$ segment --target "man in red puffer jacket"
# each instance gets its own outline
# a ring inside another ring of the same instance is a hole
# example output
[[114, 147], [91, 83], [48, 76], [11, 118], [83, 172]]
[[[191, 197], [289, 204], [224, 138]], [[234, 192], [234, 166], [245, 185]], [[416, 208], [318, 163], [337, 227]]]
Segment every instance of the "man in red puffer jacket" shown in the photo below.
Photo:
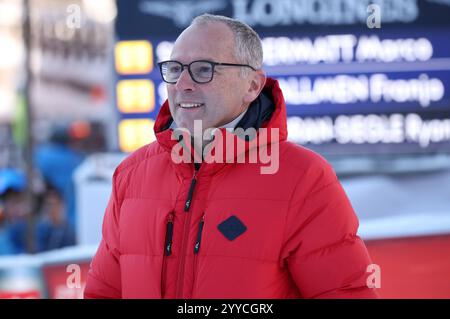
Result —
[[286, 107], [277, 81], [266, 77], [262, 69], [262, 49], [259, 37], [249, 26], [232, 19], [207, 14], [197, 17], [176, 41], [170, 59], [159, 63], [162, 77], [167, 84], [168, 99], [162, 106], [155, 123], [156, 141], [136, 151], [119, 165], [114, 174], [112, 194], [104, 217], [102, 241], [92, 262], [85, 290], [85, 298], [375, 298], [377, 293], [367, 286], [367, 268], [371, 261], [364, 243], [357, 235], [358, 220], [332, 168], [322, 157], [307, 149], [287, 141]]

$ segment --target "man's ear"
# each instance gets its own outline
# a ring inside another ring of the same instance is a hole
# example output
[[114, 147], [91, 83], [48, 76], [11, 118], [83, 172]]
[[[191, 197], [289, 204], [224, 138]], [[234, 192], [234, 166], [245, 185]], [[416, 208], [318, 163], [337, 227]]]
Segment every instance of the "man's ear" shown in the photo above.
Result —
[[243, 100], [244, 98], [244, 103], [249, 104], [255, 100], [258, 96], [264, 87], [266, 80], [266, 76], [263, 70], [256, 70], [258, 71], [251, 72], [248, 79], [249, 83], [248, 89], [245, 94]]

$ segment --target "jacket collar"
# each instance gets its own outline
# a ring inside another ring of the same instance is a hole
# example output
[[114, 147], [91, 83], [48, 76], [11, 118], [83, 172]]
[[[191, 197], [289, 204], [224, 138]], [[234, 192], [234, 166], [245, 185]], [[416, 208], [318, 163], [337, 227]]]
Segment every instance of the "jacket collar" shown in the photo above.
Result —
[[[287, 130], [286, 109], [283, 95], [277, 81], [268, 77], [266, 83], [260, 95], [249, 107], [247, 111], [235, 127], [245, 130], [249, 128], [255, 128], [257, 131], [257, 137], [243, 141], [236, 132], [231, 132], [224, 128], [219, 128], [223, 138], [215, 140], [210, 143], [210, 147], [219, 149], [219, 141], [223, 143], [222, 148], [223, 152], [220, 156], [221, 160], [220, 163], [210, 161], [212, 154], [206, 155], [203, 162], [201, 171], [206, 174], [212, 174], [226, 165], [224, 164], [236, 162], [236, 158], [243, 155], [256, 147], [264, 147], [287, 139]], [[174, 136], [173, 131], [170, 127], [173, 120], [169, 108], [167, 99], [162, 106], [155, 121], [154, 130], [157, 141], [165, 150], [172, 154], [175, 147], [180, 141]], [[201, 156], [195, 153], [192, 147], [188, 147], [193, 157], [200, 161]], [[239, 152], [235, 151], [237, 143], [244, 143], [245, 147]], [[186, 170], [184, 163], [174, 165], [178, 168]], [[273, 135], [271, 129], [277, 129], [278, 134]], [[230, 151], [229, 145], [235, 145], [234, 149]], [[188, 167], [193, 169], [193, 164], [189, 163]], [[188, 140], [186, 135], [183, 140]], [[265, 130], [258, 130], [261, 128], [265, 128]]]

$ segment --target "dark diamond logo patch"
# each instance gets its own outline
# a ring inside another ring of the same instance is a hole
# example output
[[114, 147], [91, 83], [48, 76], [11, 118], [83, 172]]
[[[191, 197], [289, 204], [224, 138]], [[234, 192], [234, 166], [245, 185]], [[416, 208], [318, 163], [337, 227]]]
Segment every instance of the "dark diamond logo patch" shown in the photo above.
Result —
[[245, 232], [247, 228], [237, 217], [233, 215], [218, 225], [219, 230], [227, 239], [231, 241], [235, 239]]

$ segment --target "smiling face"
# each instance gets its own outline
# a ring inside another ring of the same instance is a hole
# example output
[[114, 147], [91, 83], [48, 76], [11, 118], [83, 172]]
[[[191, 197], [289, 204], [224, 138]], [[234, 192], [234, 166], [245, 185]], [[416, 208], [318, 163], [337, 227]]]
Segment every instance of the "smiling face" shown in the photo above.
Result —
[[[221, 126], [233, 120], [246, 109], [249, 104], [259, 93], [253, 92], [251, 75], [246, 78], [240, 76], [240, 67], [226, 67], [216, 66], [213, 79], [210, 83], [200, 84], [193, 81], [186, 67], [176, 84], [167, 84], [168, 98], [171, 114], [177, 126], [186, 128], [193, 134], [194, 120], [202, 120], [202, 130], [209, 128]], [[234, 53], [234, 36], [230, 28], [222, 23], [211, 23], [206, 25], [193, 25], [187, 28], [178, 38], [175, 43], [171, 56], [171, 60], [176, 60], [184, 64], [197, 60], [207, 60], [216, 62], [235, 63], [243, 63], [236, 60]]]

